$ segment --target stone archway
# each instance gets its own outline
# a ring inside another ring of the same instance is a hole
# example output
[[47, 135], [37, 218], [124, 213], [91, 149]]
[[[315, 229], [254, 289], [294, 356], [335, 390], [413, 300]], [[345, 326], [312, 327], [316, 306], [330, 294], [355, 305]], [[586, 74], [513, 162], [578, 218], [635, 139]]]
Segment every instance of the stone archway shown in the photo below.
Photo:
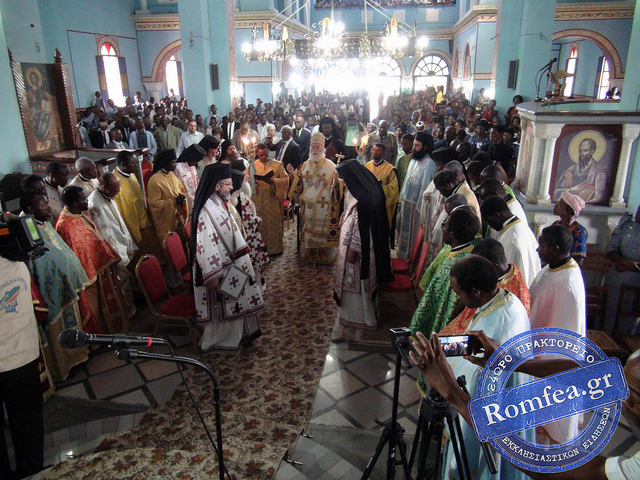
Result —
[[602, 35], [594, 31], [586, 29], [568, 29], [557, 32], [553, 34], [552, 40], [556, 40], [569, 37], [574, 37], [588, 40], [595, 44], [601, 51], [608, 61], [611, 68], [612, 79], [620, 79], [624, 78], [624, 73], [622, 69], [622, 65], [620, 56], [616, 48], [611, 41]]
[[164, 86], [166, 65], [170, 58], [182, 48], [181, 40], [177, 40], [170, 43], [163, 48], [156, 58], [151, 71], [151, 76], [142, 78], [143, 84], [150, 95], [159, 98]]

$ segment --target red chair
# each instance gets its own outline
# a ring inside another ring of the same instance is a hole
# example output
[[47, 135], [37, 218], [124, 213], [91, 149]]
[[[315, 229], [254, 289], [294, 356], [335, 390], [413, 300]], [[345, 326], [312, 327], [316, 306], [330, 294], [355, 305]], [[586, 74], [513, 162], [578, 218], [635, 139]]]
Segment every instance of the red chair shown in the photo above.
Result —
[[180, 236], [174, 232], [170, 232], [164, 243], [165, 250], [170, 260], [177, 277], [179, 277], [182, 283], [186, 286], [191, 286], [191, 273]]
[[[196, 353], [200, 353], [194, 329], [192, 327], [192, 320], [197, 314], [193, 295], [183, 293], [171, 296], [168, 291], [159, 262], [154, 255], [144, 255], [137, 264], [135, 272], [138, 283], [143, 292], [150, 311], [155, 319], [154, 329], [152, 335], [156, 336], [161, 323], [167, 326], [187, 327]], [[157, 310], [156, 306], [164, 297], [168, 297]]]
[[409, 274], [411, 265], [415, 264], [416, 258], [422, 244], [424, 232], [424, 226], [420, 226], [418, 230], [414, 239], [414, 243], [412, 249], [411, 255], [409, 260], [397, 258], [392, 258], [392, 269], [394, 274]]
[[421, 278], [424, 273], [429, 246], [427, 242], [425, 241], [422, 247], [420, 257], [415, 270], [415, 275], [413, 278], [409, 275], [401, 274], [394, 274], [394, 281], [389, 283], [384, 283], [380, 284], [379, 289], [380, 292], [396, 293], [403, 293], [412, 292], [417, 302], [419, 300], [416, 294], [416, 288]]

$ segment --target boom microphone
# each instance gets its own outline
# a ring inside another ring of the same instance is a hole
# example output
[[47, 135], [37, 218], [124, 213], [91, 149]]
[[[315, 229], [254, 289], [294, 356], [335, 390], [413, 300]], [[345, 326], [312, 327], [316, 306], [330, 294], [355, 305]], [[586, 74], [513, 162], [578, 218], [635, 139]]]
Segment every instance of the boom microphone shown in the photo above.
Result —
[[60, 333], [58, 339], [60, 345], [65, 348], [69, 349], [73, 349], [89, 345], [104, 345], [109, 347], [124, 348], [135, 345], [141, 346], [164, 345], [169, 344], [166, 340], [161, 338], [143, 337], [130, 336], [115, 334], [117, 335], [89, 334], [83, 331], [76, 329], [67, 329]]
[[557, 56], [550, 61], [543, 67], [539, 70], [539, 72], [543, 71], [547, 69], [551, 69], [552, 65], [558, 60]]

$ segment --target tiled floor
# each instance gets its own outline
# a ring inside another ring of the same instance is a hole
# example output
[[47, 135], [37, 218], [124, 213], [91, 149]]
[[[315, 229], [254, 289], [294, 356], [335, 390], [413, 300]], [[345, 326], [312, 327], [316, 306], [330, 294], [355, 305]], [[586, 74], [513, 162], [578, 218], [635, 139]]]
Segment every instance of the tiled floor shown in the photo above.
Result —
[[[317, 393], [310, 422], [306, 432], [314, 438], [301, 437], [290, 459], [303, 465], [292, 465], [283, 461], [276, 476], [277, 480], [332, 479], [359, 479], [375, 449], [383, 428], [375, 423], [375, 419], [385, 422], [390, 420], [395, 370], [395, 354], [391, 349], [367, 348], [354, 349], [345, 343], [331, 345]], [[116, 402], [123, 407], [135, 405], [139, 412], [105, 418], [69, 418], [69, 427], [48, 433], [45, 438], [46, 464], [52, 464], [92, 450], [106, 433], [130, 429], [142, 418], [144, 409], [153, 404], [162, 404], [167, 401], [181, 380], [175, 367], [166, 363], [140, 360], [119, 361], [113, 352], [96, 351], [86, 364], [75, 368], [68, 380], [60, 385], [54, 396], [78, 399]], [[419, 400], [415, 384], [416, 370], [402, 371], [400, 382], [398, 420], [406, 430], [405, 441], [410, 446], [415, 430]], [[623, 420], [606, 450], [615, 454], [633, 454], [639, 446], [631, 436], [630, 431]], [[171, 336], [179, 355], [194, 356], [189, 340], [185, 337]], [[370, 478], [385, 478], [387, 451], [385, 447]]]

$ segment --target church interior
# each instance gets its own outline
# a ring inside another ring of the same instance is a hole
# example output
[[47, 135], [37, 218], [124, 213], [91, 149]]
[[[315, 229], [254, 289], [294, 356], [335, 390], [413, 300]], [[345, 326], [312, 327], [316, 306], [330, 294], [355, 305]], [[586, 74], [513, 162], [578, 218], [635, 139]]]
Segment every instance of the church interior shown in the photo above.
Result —
[[[604, 332], [606, 301], [607, 246], [621, 219], [640, 207], [640, 22], [639, 1], [629, 0], [87, 0], [0, 0], [0, 90], [6, 93], [1, 121], [0, 187], [14, 174], [44, 174], [52, 161], [66, 162], [74, 176], [78, 148], [105, 171], [114, 169], [115, 154], [82, 144], [75, 120], [94, 105], [97, 93], [122, 108], [130, 101], [183, 97], [195, 116], [209, 118], [214, 103], [219, 117], [259, 102], [278, 105], [320, 94], [369, 99], [369, 121], [394, 120], [383, 117], [388, 99], [405, 98], [442, 86], [450, 96], [493, 99], [502, 118], [516, 95], [521, 95], [519, 157], [508, 180], [536, 238], [559, 218], [554, 212], [570, 169], [579, 163], [579, 147], [588, 137], [594, 146], [591, 153], [604, 180], [592, 186], [579, 222], [589, 231], [584, 285], [592, 287], [593, 319], [587, 306], [589, 336], [611, 356], [625, 359], [640, 346], [639, 330], [621, 340]], [[268, 287], [261, 322], [263, 336], [239, 354], [199, 354], [183, 328], [168, 328], [163, 331], [179, 355], [205, 362], [216, 373], [220, 386], [225, 465], [234, 478], [319, 479], [360, 479], [392, 414], [396, 358], [388, 328], [408, 326], [417, 304], [413, 294], [382, 295], [377, 332], [361, 332], [341, 343], [330, 340], [338, 310], [332, 298], [335, 266], [303, 264], [298, 251], [296, 221], [284, 220], [284, 253], [273, 257], [265, 275]], [[217, 427], [209, 378], [195, 367], [142, 359], [119, 359], [112, 350], [98, 348], [56, 385], [45, 401], [44, 471], [30, 478], [210, 478], [218, 475], [217, 457], [190, 404], [191, 387], [212, 433]], [[405, 430], [405, 443], [410, 450], [419, 419], [420, 392], [416, 389], [417, 369], [404, 369], [399, 377], [398, 422]], [[603, 454], [633, 456], [640, 448], [624, 417]], [[154, 316], [141, 296], [127, 334], [145, 336], [154, 330]], [[369, 478], [386, 478], [386, 448]], [[2, 205], [13, 211], [18, 203], [6, 190]], [[48, 113], [32, 115], [33, 98]], [[4, 427], [11, 457], [13, 450], [9, 428]]]

